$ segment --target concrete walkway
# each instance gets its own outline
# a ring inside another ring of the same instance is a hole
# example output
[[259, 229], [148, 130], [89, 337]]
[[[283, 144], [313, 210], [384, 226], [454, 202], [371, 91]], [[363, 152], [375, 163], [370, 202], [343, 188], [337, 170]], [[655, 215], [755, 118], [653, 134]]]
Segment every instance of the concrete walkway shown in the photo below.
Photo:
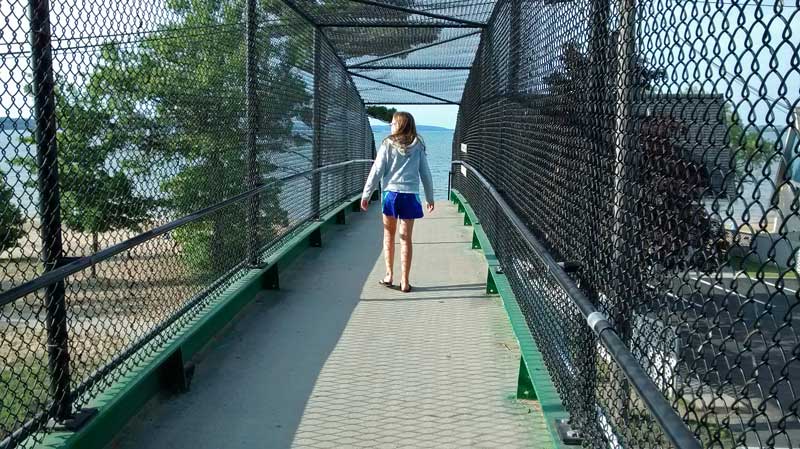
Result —
[[351, 215], [350, 225], [338, 227], [324, 238], [323, 248], [306, 251], [281, 278], [281, 292], [265, 292], [202, 356], [189, 393], [155, 400], [131, 423], [109, 447], [138, 449], [313, 448], [377, 447], [382, 448], [480, 448], [552, 447], [541, 412], [536, 404], [514, 399], [519, 358], [517, 345], [499, 297], [484, 295], [486, 267], [480, 252], [470, 249], [471, 231], [450, 203], [440, 202], [434, 215], [417, 222], [414, 234], [413, 293], [406, 294], [377, 285], [383, 274], [380, 214], [374, 202], [369, 212]]

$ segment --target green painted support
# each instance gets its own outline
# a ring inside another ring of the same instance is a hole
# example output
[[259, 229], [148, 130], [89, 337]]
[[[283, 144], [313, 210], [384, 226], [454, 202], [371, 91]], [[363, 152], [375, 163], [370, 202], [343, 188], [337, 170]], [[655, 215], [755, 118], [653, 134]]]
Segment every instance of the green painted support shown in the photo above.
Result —
[[159, 379], [162, 389], [174, 394], [183, 393], [189, 390], [191, 379], [193, 372], [193, 365], [187, 364], [184, 359], [182, 350], [179, 348], [171, 354], [159, 368]]
[[312, 222], [271, 253], [262, 267], [250, 269], [218, 295], [212, 296], [184, 319], [180, 319], [163, 332], [165, 339], [154, 339], [112, 372], [107, 378], [117, 380], [85, 405], [99, 410], [97, 415], [78, 431], [59, 431], [37, 434], [20, 443], [20, 448], [53, 449], [103, 449], [127, 423], [154, 395], [163, 390], [178, 392], [188, 388], [194, 368], [189, 360], [210, 342], [253, 300], [265, 289], [274, 273], [274, 284], [277, 288], [278, 266], [285, 268], [298, 256], [307, 249], [310, 236], [318, 231], [329, 229], [334, 225], [338, 211], [350, 208], [353, 201], [360, 201], [360, 195], [344, 203], [317, 221]]
[[[554, 449], [565, 447], [561, 441], [556, 424], [556, 420], [569, 418], [544, 362], [527, 321], [520, 307], [507, 277], [503, 272], [493, 248], [481, 224], [476, 224], [473, 231], [478, 240], [488, 265], [487, 292], [494, 290], [502, 300], [522, 354], [517, 389], [517, 396], [522, 399], [526, 396], [534, 398], [539, 402], [546, 419]], [[465, 220], [469, 219], [473, 222], [478, 223], [477, 216], [461, 193], [453, 189], [452, 194], [460, 206], [459, 210], [465, 214]]]
[[464, 217], [464, 226], [470, 226], [472, 225], [472, 221], [470, 219], [468, 214], [465, 214]]
[[534, 400], [538, 400], [536, 392], [530, 376], [529, 371], [523, 357], [520, 357], [520, 364], [517, 391], [517, 399]]
[[458, 208], [458, 212], [461, 213], [465, 212], [465, 209], [463, 203], [460, 201], [457, 202]]
[[347, 218], [346, 210], [343, 209], [336, 213], [335, 223], [338, 225], [343, 225], [347, 224]]
[[486, 287], [486, 293], [489, 294], [497, 294], [498, 290], [492, 273], [492, 269], [495, 267], [490, 266], [488, 269]]
[[279, 271], [278, 264], [274, 264], [265, 271], [261, 278], [261, 287], [266, 290], [280, 290]]
[[360, 200], [359, 198], [359, 200], [352, 203], [352, 207], [351, 211], [354, 212], [359, 212], [361, 211]]
[[481, 246], [480, 240], [478, 237], [477, 232], [473, 231], [472, 245], [472, 249], [479, 249], [483, 248]]
[[322, 246], [322, 242], [321, 229], [319, 228], [315, 228], [309, 237], [309, 245], [312, 247], [320, 247]]

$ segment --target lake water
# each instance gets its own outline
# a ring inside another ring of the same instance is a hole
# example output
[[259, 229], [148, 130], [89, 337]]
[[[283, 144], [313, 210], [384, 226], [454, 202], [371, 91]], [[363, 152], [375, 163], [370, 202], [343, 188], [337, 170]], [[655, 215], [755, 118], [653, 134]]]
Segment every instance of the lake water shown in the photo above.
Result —
[[12, 186], [16, 203], [26, 211], [26, 215], [31, 216], [35, 213], [35, 201], [37, 201], [38, 193], [35, 189], [25, 189], [24, 184], [31, 180], [30, 174], [26, 171], [10, 164], [13, 160], [19, 158], [33, 156], [31, 148], [26, 144], [19, 142], [23, 134], [15, 131], [0, 129], [0, 171], [6, 174], [5, 181], [8, 185]]

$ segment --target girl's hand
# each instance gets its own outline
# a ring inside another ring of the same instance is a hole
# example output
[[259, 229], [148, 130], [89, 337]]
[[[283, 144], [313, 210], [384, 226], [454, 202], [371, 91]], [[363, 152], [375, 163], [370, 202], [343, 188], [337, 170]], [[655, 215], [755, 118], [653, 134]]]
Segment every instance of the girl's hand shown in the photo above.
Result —
[[432, 201], [431, 203], [427, 203], [427, 205], [426, 207], [429, 214], [433, 212], [434, 210], [434, 204]]
[[362, 211], [367, 211], [368, 207], [368, 200], [362, 199], [360, 205]]

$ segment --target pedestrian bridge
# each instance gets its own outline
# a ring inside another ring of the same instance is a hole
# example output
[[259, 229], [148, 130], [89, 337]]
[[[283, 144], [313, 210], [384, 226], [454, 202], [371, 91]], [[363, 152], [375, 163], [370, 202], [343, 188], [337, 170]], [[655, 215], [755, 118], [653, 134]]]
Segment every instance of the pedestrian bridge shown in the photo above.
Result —
[[[794, 319], [800, 300], [800, 178], [799, 3], [775, 0], [688, 2], [644, 0], [169, 0], [3, 0], [0, 14], [0, 449], [59, 448], [417, 447], [774, 448], [800, 447], [800, 318]], [[443, 145], [428, 140], [439, 202], [435, 213], [420, 221], [414, 233], [413, 293], [381, 288], [380, 213], [354, 210], [369, 169], [392, 105], [457, 107], [457, 125]]]
[[379, 211], [345, 213], [347, 224], [325, 228], [320, 247], [305, 249], [292, 263], [280, 264], [280, 290], [261, 290], [221, 335], [213, 339], [200, 356], [188, 393], [154, 401], [123, 430], [110, 447], [129, 448], [190, 447], [194, 448], [379, 447], [555, 447], [542, 407], [546, 404], [564, 414], [548, 378], [540, 375], [542, 401], [536, 401], [532, 391], [516, 396], [521, 353], [501, 296], [487, 292], [487, 263], [481, 250], [472, 249], [472, 231], [454, 205], [443, 202], [434, 214], [416, 224], [415, 235], [414, 291], [407, 294], [377, 284], [385, 272], [381, 254], [382, 228]]

